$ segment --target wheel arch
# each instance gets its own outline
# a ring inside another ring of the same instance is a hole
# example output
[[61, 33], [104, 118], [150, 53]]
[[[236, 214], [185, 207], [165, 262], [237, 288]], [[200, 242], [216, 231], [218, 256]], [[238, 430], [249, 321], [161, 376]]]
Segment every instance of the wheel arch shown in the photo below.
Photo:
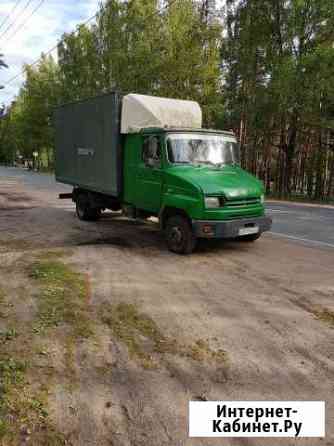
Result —
[[187, 219], [191, 226], [193, 224], [192, 223], [191, 219], [188, 214], [185, 210], [180, 208], [169, 206], [165, 206], [160, 213], [159, 218], [161, 230], [166, 228], [166, 223], [169, 218], [177, 215], [181, 216]]

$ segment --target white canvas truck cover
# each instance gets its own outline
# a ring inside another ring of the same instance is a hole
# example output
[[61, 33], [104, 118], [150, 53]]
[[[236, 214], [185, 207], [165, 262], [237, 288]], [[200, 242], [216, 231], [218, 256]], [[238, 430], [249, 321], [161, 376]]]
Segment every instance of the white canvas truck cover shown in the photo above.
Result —
[[121, 124], [121, 134], [135, 133], [144, 128], [156, 127], [163, 128], [170, 128], [174, 127], [181, 128], [202, 128], [202, 112], [198, 103], [193, 101], [171, 99], [135, 94], [130, 94], [123, 97]]

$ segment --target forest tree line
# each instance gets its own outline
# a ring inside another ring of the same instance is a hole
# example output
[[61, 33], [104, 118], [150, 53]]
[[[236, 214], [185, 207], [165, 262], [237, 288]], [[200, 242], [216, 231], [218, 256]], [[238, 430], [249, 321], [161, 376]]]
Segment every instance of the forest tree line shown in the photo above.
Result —
[[45, 164], [52, 168], [54, 161], [54, 152], [52, 116], [57, 105], [114, 90], [196, 100], [202, 105], [205, 127], [234, 130], [240, 142], [243, 166], [264, 181], [267, 192], [280, 197], [298, 195], [318, 200], [334, 199], [334, 6], [332, 0], [226, 0], [225, 6], [214, 14], [208, 0], [171, 0], [163, 2], [156, 0], [110, 0], [101, 5], [94, 25], [80, 25], [75, 32], [64, 35], [58, 47], [58, 59], [42, 56], [38, 65], [25, 67], [25, 81], [19, 93], [0, 121], [0, 162], [12, 162], [18, 153], [29, 159], [35, 149], [42, 155]]

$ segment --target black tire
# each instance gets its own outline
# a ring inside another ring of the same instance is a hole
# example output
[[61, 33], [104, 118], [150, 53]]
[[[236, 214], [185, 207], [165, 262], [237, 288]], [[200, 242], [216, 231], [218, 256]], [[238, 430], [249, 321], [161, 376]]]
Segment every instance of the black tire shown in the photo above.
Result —
[[178, 254], [185, 254], [183, 255], [191, 254], [195, 248], [196, 244], [196, 239], [193, 233], [192, 228], [189, 222], [185, 217], [178, 215], [170, 217], [167, 221], [165, 232], [166, 240], [168, 248], [171, 251]]
[[258, 234], [252, 234], [239, 237], [238, 240], [248, 242], [253, 242], [257, 240], [261, 237], [262, 234], [260, 233], [256, 233]]
[[87, 195], [83, 194], [81, 194], [77, 197], [76, 202], [76, 212], [79, 219], [83, 221], [94, 221], [98, 220], [101, 216], [101, 210], [98, 208], [94, 208], [90, 207]]

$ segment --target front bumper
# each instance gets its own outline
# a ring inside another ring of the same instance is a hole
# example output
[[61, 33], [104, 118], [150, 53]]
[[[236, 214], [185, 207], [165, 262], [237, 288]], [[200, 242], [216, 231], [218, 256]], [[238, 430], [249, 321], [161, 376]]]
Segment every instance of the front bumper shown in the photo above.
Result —
[[209, 220], [193, 220], [192, 223], [194, 233], [196, 237], [203, 238], [236, 238], [240, 236], [240, 230], [247, 228], [259, 227], [259, 233], [261, 233], [270, 230], [272, 225], [272, 218], [265, 216], [262, 217], [246, 218], [234, 220], [221, 221]]

